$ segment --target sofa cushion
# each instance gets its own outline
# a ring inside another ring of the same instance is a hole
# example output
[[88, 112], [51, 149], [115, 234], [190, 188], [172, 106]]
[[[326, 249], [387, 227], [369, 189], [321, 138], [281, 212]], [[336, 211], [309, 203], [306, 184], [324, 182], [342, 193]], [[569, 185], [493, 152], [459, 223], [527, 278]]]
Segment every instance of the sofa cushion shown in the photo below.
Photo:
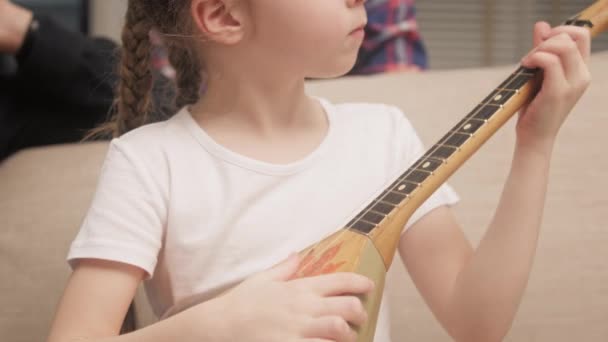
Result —
[[69, 245], [74, 237], [90, 203], [106, 147], [104, 142], [84, 146], [70, 145], [32, 149], [18, 153], [0, 165], [0, 211], [1, 215], [0, 244], [0, 287], [1, 299], [0, 330], [2, 334], [2, 340], [18, 342], [43, 341], [50, 325], [56, 305], [63, 290], [70, 271], [65, 259]]

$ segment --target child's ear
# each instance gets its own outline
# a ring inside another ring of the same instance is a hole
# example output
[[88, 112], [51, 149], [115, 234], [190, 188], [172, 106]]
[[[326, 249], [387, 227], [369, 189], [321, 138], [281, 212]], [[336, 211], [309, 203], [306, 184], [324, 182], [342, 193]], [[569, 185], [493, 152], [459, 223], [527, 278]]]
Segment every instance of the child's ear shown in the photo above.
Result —
[[191, 4], [191, 10], [195, 26], [203, 35], [204, 39], [226, 44], [234, 44], [239, 42], [242, 38], [244, 34], [241, 12], [238, 6], [232, 6], [234, 0], [193, 0]]

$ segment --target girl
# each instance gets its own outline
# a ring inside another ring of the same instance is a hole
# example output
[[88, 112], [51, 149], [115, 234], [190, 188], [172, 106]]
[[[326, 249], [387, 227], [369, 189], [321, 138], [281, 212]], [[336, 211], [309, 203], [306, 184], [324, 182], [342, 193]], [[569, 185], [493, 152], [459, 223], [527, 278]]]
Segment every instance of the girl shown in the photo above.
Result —
[[[110, 145], [95, 198], [67, 258], [74, 269], [57, 312], [48, 341], [354, 341], [355, 334], [351, 328], [367, 320], [357, 296], [370, 290], [373, 284], [356, 274], [336, 274], [289, 281], [300, 260], [289, 256], [339, 229], [424, 151], [415, 131], [399, 110], [389, 106], [358, 103], [336, 104], [306, 95], [303, 79], [340, 76], [353, 67], [366, 21], [363, 0], [180, 0], [166, 1], [130, 0], [123, 38], [123, 53], [117, 115], [110, 126], [117, 137]], [[588, 61], [590, 38], [585, 29], [537, 23], [534, 34], [536, 49], [521, 62], [526, 66], [545, 69], [541, 93], [520, 113], [512, 168], [495, 215], [479, 247], [474, 252], [449, 208], [458, 198], [446, 184], [415, 213], [403, 234], [398, 248], [409, 273], [441, 325], [458, 341], [500, 341], [510, 328], [529, 275], [540, 226], [552, 149], [560, 126], [589, 83]], [[179, 112], [165, 122], [146, 125], [152, 79], [148, 68], [149, 32], [154, 27], [169, 39], [171, 59], [177, 70]], [[133, 333], [117, 336], [123, 317], [142, 279], [159, 322]], [[389, 342], [386, 308], [381, 308], [375, 341]], [[205, 96], [197, 96], [204, 75], [206, 88]], [[240, 283], [222, 296], [216, 295]]]

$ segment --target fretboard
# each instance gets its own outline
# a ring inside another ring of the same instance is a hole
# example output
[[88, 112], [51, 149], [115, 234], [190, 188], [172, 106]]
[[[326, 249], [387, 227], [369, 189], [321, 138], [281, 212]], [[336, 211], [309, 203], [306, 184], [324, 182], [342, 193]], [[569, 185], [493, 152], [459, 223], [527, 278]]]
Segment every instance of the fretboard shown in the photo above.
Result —
[[404, 204], [420, 188], [424, 186], [425, 182], [454, 156], [459, 153], [460, 149], [481, 129], [495, 116], [512, 97], [519, 93], [520, 89], [538, 73], [538, 69], [532, 69], [520, 67], [495, 89], [478, 105], [422, 156], [414, 163], [352, 220], [347, 224], [347, 228], [361, 233], [368, 234], [373, 230], [388, 216], [396, 209]]
[[[463, 119], [456, 125], [408, 169], [399, 177], [352, 220], [348, 223], [346, 228], [364, 234], [369, 234], [384, 220], [398, 208], [405, 204], [410, 197], [415, 195], [416, 191], [424, 186], [426, 181], [460, 151], [462, 147], [466, 144], [508, 103], [540, 70], [526, 68], [521, 66], [493, 91]], [[583, 27], [593, 28], [594, 24], [589, 20], [580, 20], [580, 14], [568, 19], [564, 24]]]

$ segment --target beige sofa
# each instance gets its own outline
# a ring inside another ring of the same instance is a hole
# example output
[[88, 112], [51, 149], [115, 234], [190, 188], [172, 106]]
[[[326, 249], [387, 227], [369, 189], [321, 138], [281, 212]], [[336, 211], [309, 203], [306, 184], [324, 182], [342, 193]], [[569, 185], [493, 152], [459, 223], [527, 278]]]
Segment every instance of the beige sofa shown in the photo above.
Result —
[[[608, 183], [608, 157], [606, 153], [608, 124], [608, 52], [592, 56], [593, 83], [563, 129], [555, 153], [543, 230], [534, 269], [520, 311], [506, 341], [531, 342], [541, 341], [562, 342], [571, 341], [608, 342]], [[0, 340], [10, 342], [43, 341], [69, 271], [64, 259], [70, 242], [75, 236], [95, 189], [97, 175], [107, 147], [106, 142], [30, 149], [19, 153], [0, 165]], [[392, 75], [313, 82], [309, 92], [337, 101], [378, 101], [397, 105], [406, 112], [427, 145], [433, 143], [513, 70], [514, 66], [492, 68]], [[456, 211], [471, 240], [477, 243], [495, 208], [510, 161], [514, 137], [512, 120], [450, 180], [463, 199]], [[397, 262], [391, 270], [387, 287], [391, 298], [395, 341], [450, 341], [417, 294], [401, 264]], [[137, 298], [138, 325], [148, 324], [151, 320], [145, 299], [141, 296]]]

